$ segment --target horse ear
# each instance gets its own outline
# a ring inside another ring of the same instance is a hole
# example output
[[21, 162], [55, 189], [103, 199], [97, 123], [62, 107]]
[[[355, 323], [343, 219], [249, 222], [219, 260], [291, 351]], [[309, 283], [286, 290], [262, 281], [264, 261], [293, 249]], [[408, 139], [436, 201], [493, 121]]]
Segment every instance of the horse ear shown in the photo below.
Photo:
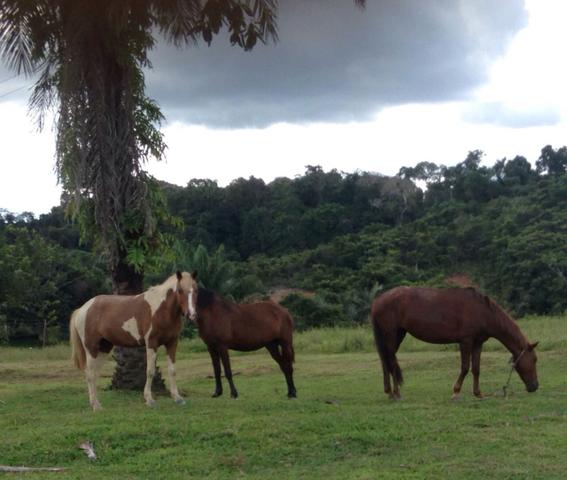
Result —
[[182, 278], [182, 272], [178, 270], [176, 273], [177, 279], [180, 281]]
[[193, 271], [191, 275], [194, 280], [196, 280], [198, 275], [197, 271], [195, 271], [197, 270]]
[[529, 345], [529, 350], [531, 351], [536, 348], [536, 347], [539, 343], [539, 341], [538, 341], [534, 343]]

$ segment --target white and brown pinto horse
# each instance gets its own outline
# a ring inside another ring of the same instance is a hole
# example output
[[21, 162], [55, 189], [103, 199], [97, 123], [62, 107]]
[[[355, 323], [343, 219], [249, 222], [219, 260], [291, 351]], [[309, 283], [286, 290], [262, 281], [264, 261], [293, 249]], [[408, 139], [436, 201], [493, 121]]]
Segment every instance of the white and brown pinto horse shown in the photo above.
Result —
[[179, 404], [183, 404], [184, 400], [179, 394], [175, 379], [175, 357], [178, 340], [182, 327], [183, 317], [189, 317], [194, 320], [196, 313], [197, 284], [194, 275], [179, 271], [160, 285], [151, 287], [144, 293], [137, 295], [99, 295], [89, 300], [72, 314], [70, 322], [70, 337], [75, 365], [86, 372], [90, 403], [94, 411], [101, 408], [96, 393], [96, 381], [105, 358], [114, 346], [131, 347], [146, 346], [147, 373], [144, 395], [146, 405], [151, 406], [155, 403], [152, 395], [151, 388], [156, 362], [156, 353], [159, 346], [164, 345], [167, 350], [169, 386], [172, 398]]

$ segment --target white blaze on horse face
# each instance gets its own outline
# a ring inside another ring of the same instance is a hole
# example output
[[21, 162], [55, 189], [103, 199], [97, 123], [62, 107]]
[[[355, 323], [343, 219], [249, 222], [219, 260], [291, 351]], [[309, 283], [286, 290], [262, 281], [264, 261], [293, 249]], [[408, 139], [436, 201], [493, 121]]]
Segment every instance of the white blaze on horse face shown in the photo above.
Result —
[[188, 295], [188, 303], [189, 315], [192, 320], [194, 320], [196, 316], [196, 310], [193, 299], [194, 295], [193, 288], [191, 288]]
[[139, 331], [137, 321], [135, 317], [133, 317], [123, 323], [122, 328], [124, 330], [128, 333], [135, 339], [137, 343], [140, 343], [142, 337]]

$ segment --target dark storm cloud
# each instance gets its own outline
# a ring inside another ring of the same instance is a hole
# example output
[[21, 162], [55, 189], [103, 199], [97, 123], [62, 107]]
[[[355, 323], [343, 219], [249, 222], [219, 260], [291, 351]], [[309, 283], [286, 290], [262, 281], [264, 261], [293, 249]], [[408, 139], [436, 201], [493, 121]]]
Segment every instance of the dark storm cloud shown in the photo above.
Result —
[[280, 0], [279, 23], [279, 44], [265, 46], [259, 45], [251, 52], [243, 52], [217, 37], [210, 48], [204, 44], [179, 51], [161, 44], [151, 55], [154, 68], [147, 76], [148, 93], [159, 102], [170, 121], [176, 120], [216, 127], [260, 127], [279, 122], [338, 122], [368, 120], [384, 106], [414, 102], [432, 102], [462, 99], [485, 80], [489, 63], [504, 52], [509, 39], [526, 24], [527, 17], [522, 0], [367, 0], [366, 10], [356, 9], [350, 0]]
[[[526, 24], [527, 17], [522, 0], [368, 0], [366, 10], [357, 9], [351, 0], [280, 0], [278, 25], [280, 40], [277, 44], [259, 45], [250, 53], [230, 46], [225, 38], [214, 38], [211, 48], [204, 44], [179, 50], [162, 43], [150, 54], [154, 69], [147, 73], [148, 94], [160, 104], [169, 121], [176, 120], [215, 127], [262, 127], [279, 122], [343, 122], [368, 120], [385, 106], [415, 102], [433, 102], [464, 99], [486, 79], [487, 67], [497, 56], [504, 53], [508, 40]], [[0, 102], [12, 100], [24, 103], [29, 96], [33, 79], [11, 78], [13, 74], [0, 63], [0, 80], [10, 79], [0, 83]], [[483, 118], [482, 110], [476, 113], [477, 121]]]

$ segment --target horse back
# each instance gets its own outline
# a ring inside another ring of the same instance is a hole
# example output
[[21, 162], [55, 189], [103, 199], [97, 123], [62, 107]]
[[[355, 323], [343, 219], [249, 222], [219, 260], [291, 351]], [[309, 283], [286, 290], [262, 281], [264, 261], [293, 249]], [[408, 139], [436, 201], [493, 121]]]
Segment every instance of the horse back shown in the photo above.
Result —
[[286, 309], [271, 301], [264, 301], [255, 303], [239, 305], [241, 314], [236, 318], [235, 322], [243, 327], [252, 328], [256, 330], [264, 336], [278, 336], [293, 329], [293, 321]]
[[250, 304], [231, 304], [229, 309], [216, 309], [209, 312], [207, 326], [202, 337], [207, 342], [222, 343], [235, 350], [255, 350], [264, 346], [268, 343], [278, 339], [291, 340], [293, 328], [293, 319], [286, 309], [271, 301], [264, 301]]
[[433, 343], [450, 343], [459, 342], [466, 338], [479, 338], [487, 336], [491, 330], [490, 325], [494, 320], [495, 314], [490, 308], [490, 302], [484, 296], [472, 289], [443, 289], [412, 287], [397, 287], [383, 294], [374, 301], [372, 307], [372, 315], [373, 323], [384, 332], [391, 332], [401, 329], [406, 331], [421, 340]]

